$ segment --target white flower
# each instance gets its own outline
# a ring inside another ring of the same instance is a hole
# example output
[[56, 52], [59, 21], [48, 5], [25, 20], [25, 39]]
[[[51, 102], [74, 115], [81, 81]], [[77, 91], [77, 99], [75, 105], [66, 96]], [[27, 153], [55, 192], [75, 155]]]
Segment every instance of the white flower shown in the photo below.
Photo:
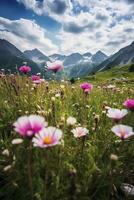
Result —
[[114, 119], [115, 121], [119, 121], [120, 120], [128, 114], [128, 111], [125, 109], [121, 109], [123, 110], [111, 108], [108, 110], [107, 116], [110, 118]]
[[55, 101], [55, 97], [51, 97], [51, 101], [54, 102]]
[[23, 139], [19, 138], [15, 138], [17, 139], [13, 139], [11, 143], [14, 145], [14, 144], [17, 145], [15, 144], [19, 144], [23, 143]]
[[11, 169], [12, 167], [12, 165], [7, 165], [9, 166], [5, 166], [3, 169], [4, 172], [5, 170], [5, 172]]
[[114, 154], [111, 154], [110, 157], [111, 160], [117, 161], [118, 160], [118, 156]]
[[76, 127], [78, 128], [74, 129], [71, 131], [74, 135], [74, 137], [79, 138], [88, 134], [89, 133], [88, 129], [81, 127]]
[[108, 89], [112, 89], [116, 87], [115, 85], [111, 85], [111, 84], [107, 86]]
[[133, 128], [132, 127], [120, 124], [121, 125], [115, 125], [114, 128], [113, 126], [111, 130], [119, 137], [123, 140], [126, 139], [131, 136], [134, 135]]
[[4, 149], [2, 152], [2, 155], [9, 156], [9, 154], [10, 154], [8, 149]]
[[67, 125], [75, 125], [77, 121], [76, 118], [70, 116], [70, 117], [67, 118]]
[[61, 96], [60, 93], [55, 94], [55, 97], [57, 98]]
[[65, 85], [60, 85], [60, 88], [63, 89], [65, 88]]
[[48, 127], [41, 130], [41, 131], [34, 136], [32, 141], [34, 146], [40, 147], [43, 148], [54, 146], [60, 144], [61, 144], [62, 135], [63, 135], [62, 131], [59, 129], [55, 127]]

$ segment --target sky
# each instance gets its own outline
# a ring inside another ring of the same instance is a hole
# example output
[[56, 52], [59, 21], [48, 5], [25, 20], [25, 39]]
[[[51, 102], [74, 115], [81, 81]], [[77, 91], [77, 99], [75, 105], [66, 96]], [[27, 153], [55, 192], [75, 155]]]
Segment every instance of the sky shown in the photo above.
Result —
[[6, 39], [22, 51], [36, 48], [43, 52], [44, 54], [49, 55], [56, 53], [68, 55], [75, 52], [84, 53], [89, 52], [94, 53], [99, 50], [100, 50], [109, 55], [113, 54], [121, 48], [130, 44], [134, 39], [134, 0], [0, 0], [0, 39]]

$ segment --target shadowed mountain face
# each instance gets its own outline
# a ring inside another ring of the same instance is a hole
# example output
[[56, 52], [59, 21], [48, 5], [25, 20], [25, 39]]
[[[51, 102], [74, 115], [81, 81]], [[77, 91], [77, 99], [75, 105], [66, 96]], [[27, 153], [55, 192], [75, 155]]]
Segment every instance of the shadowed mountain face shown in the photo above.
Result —
[[67, 57], [65, 55], [57, 54], [53, 54], [49, 56], [50, 60], [53, 61], [59, 60], [64, 61], [64, 59]]
[[76, 64], [82, 60], [83, 58], [81, 54], [78, 53], [74, 53], [68, 56], [66, 56], [66, 57], [63, 64], [64, 64], [64, 66], [72, 65]]
[[118, 52], [111, 56], [103, 62], [98, 66], [100, 68], [98, 69], [105, 70], [109, 69], [115, 66], [119, 66], [127, 64], [134, 63], [134, 43], [133, 41], [130, 45], [123, 48], [118, 51]]
[[32, 50], [28, 50], [24, 51], [25, 56], [31, 60], [32, 60], [38, 64], [44, 63], [45, 62], [50, 61], [49, 57], [45, 55], [40, 51], [38, 49], [34, 49]]
[[19, 66], [23, 65], [24, 62], [27, 62], [27, 66], [28, 65], [32, 68], [32, 72], [30, 73], [36, 73], [40, 72], [38, 65], [31, 60], [30, 60], [27, 58], [25, 56], [22, 52], [13, 45], [7, 41], [3, 39], [0, 39], [0, 69], [2, 69], [2, 68], [6, 70], [10, 69], [12, 73], [13, 72], [16, 72], [16, 66]]
[[92, 57], [92, 62], [96, 63], [100, 63], [107, 59], [109, 57], [107, 55], [100, 51], [97, 51]]

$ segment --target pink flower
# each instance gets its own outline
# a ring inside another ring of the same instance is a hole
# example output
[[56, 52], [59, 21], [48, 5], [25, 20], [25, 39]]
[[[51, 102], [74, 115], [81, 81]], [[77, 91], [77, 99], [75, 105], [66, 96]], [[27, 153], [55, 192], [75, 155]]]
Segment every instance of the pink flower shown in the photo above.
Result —
[[48, 65], [47, 69], [53, 71], [55, 73], [58, 71], [62, 70], [63, 68], [62, 62], [60, 61], [56, 61], [52, 63], [51, 62], [47, 62], [47, 67]]
[[116, 122], [120, 121], [121, 119], [125, 117], [126, 114], [127, 116], [128, 112], [126, 109], [121, 109], [123, 110], [111, 108], [109, 109], [108, 110], [107, 115], [110, 119], [111, 118]]
[[134, 99], [129, 99], [127, 100], [122, 104], [126, 107], [126, 108], [132, 111], [134, 111]]
[[115, 125], [111, 130], [119, 137], [123, 140], [133, 135], [134, 135], [134, 133], [132, 127], [120, 124], [121, 125]]
[[74, 137], [79, 138], [87, 135], [89, 131], [88, 130], [88, 129], [82, 127], [78, 127], [76, 128], [71, 131], [74, 135]]
[[93, 90], [93, 85], [89, 83], [82, 83], [80, 86], [83, 90], [86, 94], [87, 93], [91, 92], [92, 88]]
[[17, 121], [13, 124], [15, 128], [15, 131], [19, 133], [22, 136], [32, 137], [33, 135], [37, 133], [45, 127], [47, 126], [47, 122], [45, 122], [44, 118], [38, 115], [32, 115], [28, 116], [25, 116], [19, 117]]
[[39, 84], [43, 81], [41, 80], [39, 75], [32, 75], [31, 77], [32, 81], [36, 84]]
[[24, 65], [25, 66], [21, 66], [19, 69], [19, 71], [25, 74], [26, 74], [31, 71], [31, 67]]
[[49, 127], [42, 129], [39, 133], [35, 135], [32, 141], [34, 146], [37, 146], [43, 148], [49, 147], [57, 145], [61, 143], [62, 133], [62, 131], [61, 130], [56, 128], [57, 127]]

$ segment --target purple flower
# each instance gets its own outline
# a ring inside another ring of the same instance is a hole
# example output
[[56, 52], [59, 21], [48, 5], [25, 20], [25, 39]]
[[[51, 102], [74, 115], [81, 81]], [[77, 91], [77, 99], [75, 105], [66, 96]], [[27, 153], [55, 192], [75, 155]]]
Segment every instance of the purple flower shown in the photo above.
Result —
[[93, 85], [89, 83], [82, 83], [80, 86], [83, 90], [86, 94], [87, 93], [91, 92], [92, 88], [93, 90]]
[[26, 74], [31, 71], [31, 67], [24, 65], [25, 66], [21, 66], [19, 69], [19, 71], [25, 74]]
[[127, 100], [122, 104], [126, 107], [126, 108], [132, 111], [134, 111], [134, 99], [129, 99]]
[[31, 137], [35, 134], [42, 130], [43, 128], [47, 126], [47, 122], [45, 122], [44, 118], [38, 115], [31, 115], [29, 116], [25, 116], [19, 117], [17, 121], [13, 124], [15, 128], [15, 131], [19, 133], [20, 135], [26, 137], [24, 136]]
[[61, 61], [56, 61], [52, 63], [51, 62], [47, 62], [47, 67], [48, 65], [47, 69], [53, 71], [55, 73], [63, 69], [63, 65]]
[[41, 80], [39, 75], [32, 75], [31, 77], [32, 81], [36, 84], [39, 84], [43, 81]]

